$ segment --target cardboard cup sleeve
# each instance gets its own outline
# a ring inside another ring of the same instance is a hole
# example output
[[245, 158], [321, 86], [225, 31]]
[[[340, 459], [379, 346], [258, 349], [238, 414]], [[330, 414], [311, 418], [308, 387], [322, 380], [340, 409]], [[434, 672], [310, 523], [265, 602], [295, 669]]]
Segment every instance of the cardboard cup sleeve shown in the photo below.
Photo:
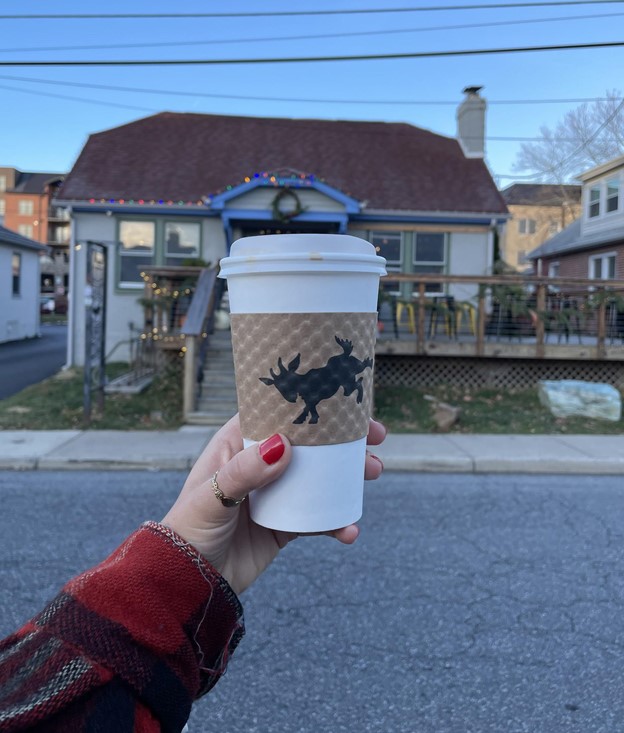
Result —
[[256, 313], [252, 314], [231, 314], [232, 336], [237, 392], [243, 438], [260, 441], [277, 432], [285, 434], [294, 445], [318, 446], [350, 442], [366, 437], [372, 408], [373, 368], [377, 313]]

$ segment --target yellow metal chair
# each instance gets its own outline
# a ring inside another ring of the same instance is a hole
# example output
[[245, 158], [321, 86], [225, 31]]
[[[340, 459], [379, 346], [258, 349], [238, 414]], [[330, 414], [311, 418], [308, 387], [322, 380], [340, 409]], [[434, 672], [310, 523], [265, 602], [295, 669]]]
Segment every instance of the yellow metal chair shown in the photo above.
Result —
[[439, 299], [430, 306], [431, 310], [429, 329], [429, 338], [436, 337], [439, 324], [443, 327], [448, 338], [456, 337], [457, 333], [456, 324], [456, 305], [453, 296], [448, 296]]
[[410, 333], [416, 333], [416, 322], [414, 305], [410, 302], [399, 300], [397, 300], [396, 307], [396, 321], [398, 326], [400, 326], [404, 309], [407, 316], [407, 322]]
[[456, 330], [458, 334], [465, 319], [472, 334], [476, 336], [476, 309], [474, 305], [467, 301], [457, 303], [456, 308]]

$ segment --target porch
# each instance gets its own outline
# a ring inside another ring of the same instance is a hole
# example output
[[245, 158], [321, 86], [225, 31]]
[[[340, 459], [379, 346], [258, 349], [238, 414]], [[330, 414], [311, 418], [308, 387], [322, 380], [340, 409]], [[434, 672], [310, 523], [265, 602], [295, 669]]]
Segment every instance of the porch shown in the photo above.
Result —
[[[381, 279], [379, 306], [378, 335], [376, 347], [376, 377], [382, 383], [408, 386], [437, 379], [467, 382], [495, 381], [505, 372], [513, 374], [505, 387], [526, 380], [533, 383], [539, 378], [599, 378], [603, 371], [610, 382], [620, 382], [624, 357], [624, 281], [605, 281], [553, 278], [532, 278], [515, 275], [481, 277], [391, 274]], [[184, 413], [187, 423], [221, 424], [237, 411], [229, 331], [214, 330], [215, 312], [220, 309], [223, 283], [216, 278], [216, 270], [204, 268], [152, 268], [145, 271], [145, 322], [141, 339], [169, 358], [184, 358]]]
[[600, 281], [588, 279], [542, 278], [514, 275], [474, 277], [392, 273], [382, 279], [379, 309], [379, 330], [376, 351], [377, 357], [389, 355], [497, 359], [624, 361], [624, 281]]

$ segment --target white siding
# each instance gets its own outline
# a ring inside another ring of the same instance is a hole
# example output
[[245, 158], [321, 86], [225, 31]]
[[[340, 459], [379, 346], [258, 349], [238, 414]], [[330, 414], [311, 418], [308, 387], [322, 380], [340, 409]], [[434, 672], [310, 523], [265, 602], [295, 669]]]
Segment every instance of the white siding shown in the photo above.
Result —
[[[117, 221], [122, 215], [108, 216], [104, 213], [74, 213], [75, 241], [83, 246], [75, 254], [75, 265], [76, 283], [72, 306], [73, 310], [73, 364], [84, 365], [85, 342], [84, 338], [85, 322], [84, 303], [86, 275], [86, 247], [84, 243], [88, 240], [105, 243], [108, 247], [108, 264], [106, 334], [106, 350], [107, 356], [115, 349], [111, 357], [111, 361], [127, 361], [129, 357], [129, 323], [131, 322], [137, 327], [143, 327], [144, 312], [137, 300], [144, 295], [142, 286], [121, 291], [116, 287], [117, 273], [117, 249], [116, 245]], [[202, 219], [202, 258], [215, 266], [226, 253], [226, 242], [221, 220], [216, 218]], [[152, 220], [156, 217], [152, 215], [145, 217]], [[164, 220], [171, 217], [160, 217]]]
[[[38, 252], [22, 248], [0, 243], [0, 343], [34, 337], [40, 335], [39, 298], [39, 257]], [[12, 257], [13, 251], [21, 254], [21, 291], [19, 296], [12, 296]]]
[[[582, 198], [583, 210], [582, 208], [581, 231], [581, 237], [608, 234], [614, 230], [618, 230], [624, 233], [624, 169], [609, 172], [609, 173], [599, 178], [587, 182], [583, 185]], [[618, 210], [606, 213], [606, 200], [607, 182], [614, 179], [619, 182], [619, 195]], [[600, 186], [600, 215], [589, 219], [589, 200], [590, 190], [596, 186]]]
[[[488, 240], [489, 234], [485, 232], [477, 233], [454, 233], [449, 234], [449, 260], [448, 275], [472, 275], [479, 276], [491, 273], [491, 264], [488, 253], [489, 249]], [[478, 292], [478, 285], [452, 284], [449, 289], [449, 294], [453, 295], [457, 300], [473, 300], [476, 304], [476, 299]]]
[[[283, 189], [279, 187], [266, 187], [262, 186], [228, 201], [225, 209], [239, 209], [262, 210], [270, 213], [272, 209], [272, 204], [275, 198]], [[314, 189], [292, 188], [291, 190], [297, 194], [303, 208], [309, 211], [338, 212], [344, 212], [345, 208], [343, 204]]]

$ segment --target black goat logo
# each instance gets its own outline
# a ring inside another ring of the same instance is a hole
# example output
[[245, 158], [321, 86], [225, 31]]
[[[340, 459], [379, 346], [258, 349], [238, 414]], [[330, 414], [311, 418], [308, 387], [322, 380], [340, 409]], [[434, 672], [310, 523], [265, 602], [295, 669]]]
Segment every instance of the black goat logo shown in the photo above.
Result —
[[302, 356], [298, 354], [285, 368], [280, 356], [278, 360], [279, 373], [275, 373], [271, 367], [270, 372], [271, 378], [260, 377], [260, 381], [269, 386], [274, 386], [287, 401], [295, 403], [298, 397], [302, 398], [305, 404], [304, 410], [292, 423], [303, 424], [310, 415], [309, 424], [315, 424], [320, 420], [316, 407], [320, 401], [331, 398], [342, 387], [346, 397], [357, 391], [357, 404], [361, 403], [363, 399], [362, 376], [356, 379], [356, 375], [368, 368], [372, 368], [373, 362], [371, 358], [367, 358], [362, 361], [351, 355], [353, 348], [352, 342], [335, 336], [335, 340], [342, 349], [344, 353], [330, 357], [325, 366], [311, 369], [303, 374], [296, 373]]

